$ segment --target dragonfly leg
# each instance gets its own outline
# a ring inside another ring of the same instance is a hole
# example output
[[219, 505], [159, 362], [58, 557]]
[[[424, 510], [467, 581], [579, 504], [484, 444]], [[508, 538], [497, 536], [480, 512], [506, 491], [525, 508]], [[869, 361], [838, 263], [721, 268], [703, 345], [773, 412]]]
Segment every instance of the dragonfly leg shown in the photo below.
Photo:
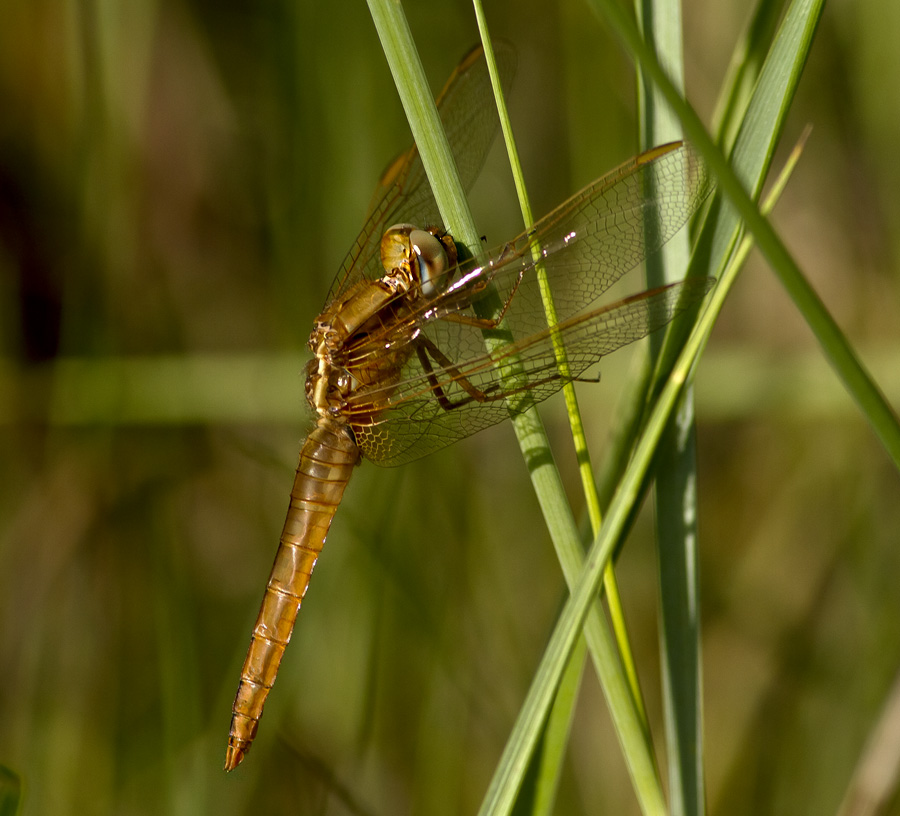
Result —
[[[473, 402], [484, 403], [506, 399], [552, 382], [597, 382], [600, 378], [588, 378], [561, 374], [554, 363], [548, 363], [537, 369], [532, 369], [528, 381], [519, 386], [501, 390], [499, 381], [485, 389], [480, 389], [473, 384], [445, 354], [427, 337], [419, 337], [416, 346], [416, 351], [433, 393], [443, 409], [449, 411]], [[453, 382], [465, 391], [468, 396], [454, 401], [447, 396], [435, 372], [431, 359], [433, 359], [439, 368], [453, 376]], [[535, 379], [532, 375], [545, 371], [551, 372], [545, 376]]]
[[[487, 390], [478, 389], [465, 377], [445, 354], [428, 338], [420, 337], [416, 345], [416, 351], [429, 383], [440, 405], [446, 412], [473, 402], [483, 403], [491, 400], [490, 391], [496, 390], [496, 384]], [[429, 356], [434, 359], [439, 366], [453, 375], [455, 383], [461, 387], [469, 396], [455, 401], [448, 398], [437, 379]]]

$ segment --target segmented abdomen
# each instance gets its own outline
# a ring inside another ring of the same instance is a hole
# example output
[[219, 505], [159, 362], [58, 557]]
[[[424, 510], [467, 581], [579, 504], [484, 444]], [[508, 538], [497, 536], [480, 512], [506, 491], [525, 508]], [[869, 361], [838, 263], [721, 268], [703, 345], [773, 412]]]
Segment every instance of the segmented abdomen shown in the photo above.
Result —
[[274, 563], [243, 667], [234, 705], [225, 769], [232, 770], [240, 763], [253, 741], [266, 698], [275, 680], [284, 650], [290, 638], [303, 597], [335, 512], [360, 453], [348, 429], [322, 418], [308, 436], [301, 450], [289, 508]]

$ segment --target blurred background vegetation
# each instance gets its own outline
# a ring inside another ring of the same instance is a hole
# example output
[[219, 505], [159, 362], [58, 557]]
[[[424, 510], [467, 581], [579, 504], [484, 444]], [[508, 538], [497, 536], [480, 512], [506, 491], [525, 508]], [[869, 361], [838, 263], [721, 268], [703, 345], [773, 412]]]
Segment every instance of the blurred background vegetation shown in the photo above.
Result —
[[[360, 467], [337, 517], [253, 750], [238, 773], [220, 771], [238, 673], [283, 520], [298, 446], [307, 426], [301, 379], [307, 336], [339, 262], [359, 229], [379, 171], [411, 139], [364, 3], [335, 7], [309, 0], [5, 0], [0, 9], [0, 761], [23, 776], [26, 814], [467, 813], [477, 807], [565, 593], [511, 430], [503, 426], [401, 470]], [[900, 664], [900, 477], [817, 353], [812, 337], [771, 274], [758, 262], [746, 270], [699, 370], [698, 392], [707, 760], [710, 811], [721, 815], [835, 813]], [[891, 0], [835, 0], [826, 11], [787, 131], [786, 144], [814, 125], [802, 164], [774, 217], [783, 237], [896, 406], [900, 400], [900, 151], [900, 110], [894, 101], [900, 7]], [[606, 31], [579, 0], [501, 0], [487, 9], [494, 33], [514, 42], [521, 60], [511, 107], [535, 210], [544, 211], [636, 151], [633, 68]], [[558, 813], [638, 812], [595, 677], [584, 677]], [[685, 1], [688, 97], [707, 118], [748, 13], [741, 4]], [[633, 533], [618, 565], [653, 725], [659, 727], [655, 558], [646, 518]], [[410, 21], [435, 90], [478, 37], [469, 5], [447, 1], [409, 4]], [[472, 195], [481, 230], [497, 245], [518, 231], [510, 181], [497, 152]], [[602, 458], [630, 351], [604, 364], [602, 386], [581, 387], [595, 456]], [[582, 507], [559, 404], [544, 410], [574, 502]]]

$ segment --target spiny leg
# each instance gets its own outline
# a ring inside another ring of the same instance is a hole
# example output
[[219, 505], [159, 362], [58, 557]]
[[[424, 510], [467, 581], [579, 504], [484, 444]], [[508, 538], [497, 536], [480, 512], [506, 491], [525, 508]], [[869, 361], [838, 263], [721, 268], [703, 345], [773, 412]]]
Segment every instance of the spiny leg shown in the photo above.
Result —
[[[506, 399], [533, 389], [545, 384], [558, 381], [597, 381], [593, 378], [585, 378], [563, 375], [557, 370], [555, 362], [549, 362], [535, 371], [546, 371], [552, 369], [551, 373], [539, 379], [531, 379], [519, 386], [499, 391], [500, 383], [495, 383], [486, 389], [480, 389], [471, 382], [447, 356], [427, 337], [420, 336], [416, 343], [416, 352], [431, 388], [441, 407], [448, 411], [476, 402], [481, 404]], [[455, 401], [448, 397], [437, 377], [431, 359], [442, 369], [453, 376], [453, 382], [465, 391], [468, 396]]]

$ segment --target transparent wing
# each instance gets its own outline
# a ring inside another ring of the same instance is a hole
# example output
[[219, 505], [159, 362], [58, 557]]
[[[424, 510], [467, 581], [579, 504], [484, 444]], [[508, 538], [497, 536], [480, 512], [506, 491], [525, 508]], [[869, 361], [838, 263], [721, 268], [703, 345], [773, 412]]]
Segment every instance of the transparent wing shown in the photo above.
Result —
[[[601, 309], [573, 319], [626, 273], [673, 236], [711, 193], [714, 187], [702, 162], [689, 145], [671, 144], [643, 153], [579, 192], [509, 244], [493, 253], [490, 262], [480, 267], [473, 260], [450, 271], [440, 296], [422, 299], [346, 350], [349, 367], [356, 371], [375, 366], [389, 348], [402, 368], [376, 391], [364, 389], [346, 411], [349, 422], [370, 423], [376, 415], [377, 427], [354, 427], [365, 455], [382, 464], [401, 464], [501, 420], [508, 415], [503, 399], [511, 396], [493, 357], [486, 354], [486, 337], [512, 343], [512, 349], [529, 348], [533, 366], [525, 372], [538, 380], [516, 385], [541, 400], [562, 386], [561, 379], [539, 375], [554, 361], [536, 272], [542, 267], [552, 294], [567, 350], [571, 342], [594, 344], [576, 349], [574, 376], [605, 354], [664, 325], [675, 313], [676, 294], [701, 297], [708, 282], [690, 283], [624, 301], [613, 309]], [[486, 331], [478, 319], [499, 310], [503, 313], [503, 328]], [[462, 385], [489, 395], [487, 402], [478, 402]]]
[[[484, 353], [484, 338], [478, 329], [446, 318], [455, 314], [473, 317], [504, 308], [504, 324], [518, 339], [546, 328], [547, 322], [540, 291], [538, 269], [542, 268], [551, 292], [559, 321], [587, 308], [611, 286], [677, 233], [715, 188], [705, 166], [690, 145], [675, 142], [641, 154], [580, 191], [510, 243], [489, 253], [490, 262], [480, 267], [474, 259], [448, 271], [446, 283], [437, 285], [442, 294], [430, 299], [422, 298], [412, 307], [404, 324], [407, 335], [424, 332], [457, 363]], [[373, 344], [396, 343], [396, 327], [389, 324], [369, 338]], [[359, 353], [368, 353], [369, 343]]]
[[[345, 411], [364, 455], [380, 465], [401, 465], [506, 419], [512, 412], [547, 398], [561, 388], [570, 377], [578, 377], [602, 357], [666, 325], [681, 311], [701, 299], [714, 283], [714, 279], [692, 279], [642, 293], [613, 304], [567, 320], [534, 335], [457, 364], [438, 366], [428, 341], [415, 339], [409, 370], [418, 372], [397, 384], [386, 384], [358, 395]], [[554, 351], [554, 334], [563, 342], [568, 360], [569, 378], [560, 376]], [[373, 402], [383, 408], [372, 424], [353, 424], [356, 410], [369, 419]]]
[[506, 253], [513, 268], [502, 273], [505, 281], [496, 287], [502, 292], [510, 292], [520, 276], [522, 283], [512, 300], [508, 314], [513, 329], [517, 331], [537, 330], [546, 324], [538, 289], [532, 250], [537, 249], [549, 282], [559, 319], [564, 319], [587, 307], [623, 276], [660, 248], [682, 228], [712, 192], [714, 185], [704, 163], [689, 144], [673, 143], [645, 152], [589, 185], [536, 223], [533, 229], [516, 239]]
[[[366, 223], [339, 269], [326, 299], [329, 303], [361, 278], [376, 279], [384, 274], [378, 251], [381, 238], [387, 227], [397, 223], [413, 223], [423, 226], [441, 226], [441, 218], [417, 150], [415, 145], [392, 162], [379, 180]], [[471, 51], [455, 69], [437, 99], [438, 109], [464, 188], [468, 190], [475, 181], [499, 127], [498, 119], [483, 49], [479, 46]], [[495, 48], [501, 79], [505, 89], [511, 85], [516, 63], [515, 52], [509, 44], [497, 42]]]

